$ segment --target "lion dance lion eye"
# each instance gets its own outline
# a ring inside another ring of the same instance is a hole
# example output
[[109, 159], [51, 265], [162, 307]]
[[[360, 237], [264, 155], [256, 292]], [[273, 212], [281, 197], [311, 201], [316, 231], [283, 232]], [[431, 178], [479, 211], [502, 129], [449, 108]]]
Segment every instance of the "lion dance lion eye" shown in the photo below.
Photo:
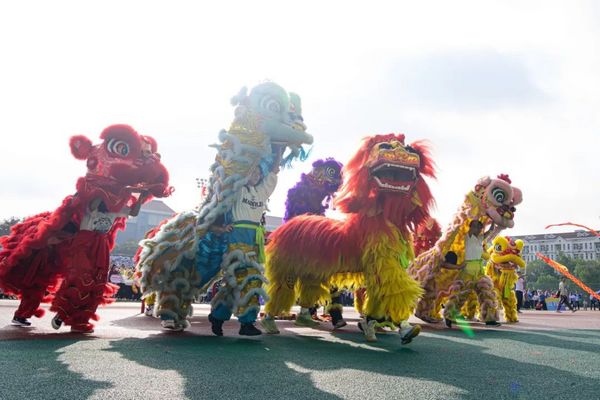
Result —
[[334, 177], [335, 176], [335, 172], [336, 172], [334, 168], [331, 167], [327, 167], [329, 168], [326, 168], [326, 175], [330, 177]]
[[496, 244], [494, 248], [495, 250], [499, 252], [500, 251], [502, 251], [502, 246], [500, 244]]
[[267, 96], [260, 101], [260, 105], [262, 108], [274, 113], [280, 113], [281, 107], [280, 103], [275, 99], [271, 97]]
[[389, 143], [380, 143], [379, 145], [379, 149], [383, 149], [388, 150], [393, 149], [393, 146]]
[[497, 188], [492, 189], [491, 193], [495, 200], [499, 203], [503, 203], [506, 198], [506, 193], [502, 189], [495, 187]]
[[120, 156], [125, 157], [129, 154], [130, 149], [128, 143], [122, 140], [110, 139], [107, 145], [107, 150], [112, 153], [116, 154]]

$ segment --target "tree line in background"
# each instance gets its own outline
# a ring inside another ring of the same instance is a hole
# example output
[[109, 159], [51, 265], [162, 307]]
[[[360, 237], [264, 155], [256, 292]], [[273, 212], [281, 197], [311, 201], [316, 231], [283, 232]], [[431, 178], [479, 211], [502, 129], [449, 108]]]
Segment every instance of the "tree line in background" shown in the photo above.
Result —
[[[566, 256], [561, 251], [555, 261], [565, 266], [571, 273], [585, 284], [595, 291], [600, 290], [600, 260], [592, 260], [574, 259]], [[526, 277], [525, 275], [527, 289], [535, 289], [556, 291], [558, 287], [560, 276], [556, 271], [541, 260], [535, 260], [528, 263], [526, 267]], [[584, 292], [579, 287], [570, 281], [567, 281], [567, 287], [570, 291], [577, 292]]]
[[[568, 257], [561, 252], [556, 261], [567, 267], [570, 272], [588, 286], [594, 290], [600, 290], [600, 260], [593, 260], [573, 259]], [[536, 260], [527, 264], [526, 273], [526, 283], [528, 289], [532, 289], [549, 290], [553, 291], [557, 290], [560, 276], [555, 270], [547, 265], [541, 260]], [[125, 256], [134, 256], [139, 244], [135, 241], [129, 241], [115, 247], [113, 254]], [[6, 235], [10, 233], [10, 227], [22, 220], [13, 216], [0, 222], [0, 236]], [[569, 281], [568, 286], [569, 290], [577, 292], [582, 291], [574, 284]]]
[[10, 217], [0, 222], [0, 236], [4, 236], [9, 234], [10, 232], [10, 228], [14, 225], [22, 221], [19, 219], [15, 217]]

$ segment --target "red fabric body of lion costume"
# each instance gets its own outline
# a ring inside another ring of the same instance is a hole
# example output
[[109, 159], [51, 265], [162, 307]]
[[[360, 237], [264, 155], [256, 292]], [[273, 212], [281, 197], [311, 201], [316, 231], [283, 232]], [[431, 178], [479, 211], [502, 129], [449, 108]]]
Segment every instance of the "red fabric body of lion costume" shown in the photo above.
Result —
[[[99, 319], [95, 313], [98, 306], [112, 302], [111, 296], [116, 292], [116, 286], [108, 283], [109, 253], [113, 246], [117, 231], [124, 228], [127, 216], [122, 211], [135, 207], [139, 199], [132, 193], [144, 191], [148, 194], [142, 201], [147, 201], [152, 197], [167, 197], [172, 191], [167, 170], [160, 161], [156, 141], [150, 137], [140, 135], [128, 125], [114, 125], [105, 129], [100, 136], [103, 142], [94, 146], [86, 136], [74, 136], [69, 140], [72, 155], [79, 160], [86, 160], [88, 173], [76, 181], [76, 195], [67, 196], [56, 211], [42, 213], [28, 218], [13, 227], [10, 234], [0, 238], [0, 286], [6, 293], [18, 295], [22, 301], [14, 317], [28, 318], [34, 315], [41, 318], [45, 311], [38, 306], [42, 302], [52, 302], [51, 310], [56, 312], [65, 324], [84, 331], [93, 329], [89, 319]], [[107, 215], [100, 221], [105, 224], [101, 230], [82, 229], [81, 223], [89, 219], [92, 204], [97, 205], [100, 216]]]

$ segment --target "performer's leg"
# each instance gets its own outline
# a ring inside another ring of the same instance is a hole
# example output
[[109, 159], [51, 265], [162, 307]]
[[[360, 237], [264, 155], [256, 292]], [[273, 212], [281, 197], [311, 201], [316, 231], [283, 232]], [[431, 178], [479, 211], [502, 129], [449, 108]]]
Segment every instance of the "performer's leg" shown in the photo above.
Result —
[[265, 294], [262, 288], [263, 283], [261, 271], [253, 267], [250, 267], [236, 271], [236, 276], [238, 284], [240, 288], [240, 302], [236, 314], [237, 318], [241, 325], [239, 333], [241, 335], [251, 336], [260, 335], [262, 332], [254, 326], [260, 309], [260, 301], [259, 297], [261, 293]]
[[511, 291], [510, 296], [508, 297], [502, 297], [502, 303], [503, 305], [505, 318], [507, 322], [518, 322], [518, 301], [517, 297], [515, 293]]
[[459, 314], [459, 310], [468, 298], [475, 287], [475, 283], [471, 280], [464, 280], [458, 279], [450, 288], [451, 292], [443, 312], [444, 318], [448, 327], [451, 327], [453, 322], [455, 321]]
[[467, 320], [474, 320], [476, 315], [479, 304], [477, 296], [475, 292], [471, 292], [467, 300], [460, 310], [461, 315]]
[[149, 316], [153, 316], [154, 312], [155, 305], [156, 299], [156, 292], [152, 292], [152, 293], [144, 298], [145, 305], [145, 309], [144, 311], [145, 315]]
[[21, 291], [19, 308], [15, 311], [12, 323], [15, 325], [24, 326], [28, 326], [32, 324], [26, 320], [34, 315], [39, 318], [44, 315], [44, 310], [39, 307], [45, 295], [45, 287], [30, 287]]
[[343, 317], [343, 306], [341, 297], [342, 293], [338, 288], [332, 287], [330, 290], [331, 302], [328, 307], [328, 311], [331, 317], [331, 321], [333, 325], [334, 329], [340, 328], [346, 326], [347, 324]]
[[364, 317], [364, 308], [366, 297], [366, 288], [360, 288], [355, 291], [354, 302], [354, 306], [356, 310], [360, 315], [362, 317]]
[[498, 311], [498, 305], [496, 292], [491, 279], [488, 276], [484, 275], [479, 277], [476, 282], [475, 289], [476, 290], [480, 305], [480, 311], [481, 319], [488, 325], [496, 326], [501, 325], [497, 322], [499, 318]]
[[427, 278], [422, 284], [424, 291], [423, 296], [418, 300], [415, 312], [415, 316], [426, 322], [440, 322], [434, 315], [436, 314], [435, 307], [436, 309], [437, 288], [435, 276], [431, 275], [433, 276]]
[[517, 304], [517, 312], [519, 313], [521, 309], [523, 306], [523, 291], [517, 290], [519, 291], [515, 291]]
[[414, 311], [419, 298], [423, 295], [423, 291], [419, 283], [415, 280], [402, 268], [389, 268], [383, 258], [367, 268], [366, 276], [367, 300], [365, 306], [366, 319], [362, 325], [367, 341], [376, 341], [373, 329], [377, 326], [372, 321], [390, 320], [396, 325], [401, 325], [400, 332], [402, 343], [407, 344], [420, 333], [420, 326], [410, 326], [407, 321], [410, 316]]
[[[69, 263], [65, 277], [52, 303], [51, 310], [57, 312], [57, 317], [67, 325], [71, 325], [71, 330], [84, 333], [93, 332], [94, 325], [89, 322], [90, 319], [97, 320], [96, 310], [99, 305], [110, 303], [117, 289], [116, 285], [107, 283], [107, 278], [109, 266], [108, 245], [105, 237], [99, 237], [95, 236], [73, 247], [73, 256]], [[96, 252], [91, 250], [96, 248]]]
[[161, 319], [161, 325], [166, 329], [176, 331], [182, 331], [189, 327], [189, 323], [186, 319], [193, 314], [192, 302], [194, 298], [196, 288], [195, 283], [199, 282], [200, 278], [197, 271], [191, 262], [187, 264], [184, 260], [171, 275], [168, 282], [163, 283], [164, 290], [155, 292], [156, 296], [154, 310], [154, 314]]
[[224, 322], [230, 320], [232, 313], [231, 306], [227, 300], [227, 298], [230, 294], [231, 290], [224, 282], [223, 284], [215, 296], [214, 294], [211, 304], [211, 312], [208, 317], [211, 324], [211, 331], [217, 336], [223, 336], [222, 326]]
[[566, 307], [567, 307], [573, 312], [575, 312], [575, 310], [572, 306], [567, 296], [564, 296], [565, 302]]
[[286, 278], [275, 275], [269, 278], [269, 282], [266, 287], [266, 292], [269, 298], [265, 305], [265, 316], [261, 321], [261, 325], [267, 333], [274, 334], [280, 333], [275, 322], [275, 317], [288, 312], [292, 307], [296, 299], [295, 284], [296, 286], [296, 278], [291, 276]]
[[59, 269], [54, 248], [50, 247], [35, 251], [32, 255], [18, 265], [8, 273], [2, 277], [3, 283], [9, 288], [13, 287], [18, 295], [20, 302], [17, 310], [15, 311], [12, 324], [20, 326], [30, 326], [31, 324], [27, 319], [33, 316], [40, 318], [44, 315], [45, 311], [39, 307], [42, 302], [47, 302], [52, 298], [51, 294], [45, 301], [46, 292], [52, 290], [57, 283], [57, 272]]
[[273, 276], [268, 278], [269, 282], [266, 286], [266, 292], [269, 298], [265, 305], [265, 312], [267, 316], [273, 318], [289, 311], [294, 304], [296, 297], [295, 287], [296, 281], [296, 277], [287, 277]]
[[330, 291], [326, 282], [304, 278], [298, 281], [299, 298], [298, 303], [301, 308], [300, 312], [296, 318], [295, 325], [301, 326], [314, 327], [319, 326], [319, 323], [311, 318], [309, 309], [313, 304], [318, 303], [330, 302]]

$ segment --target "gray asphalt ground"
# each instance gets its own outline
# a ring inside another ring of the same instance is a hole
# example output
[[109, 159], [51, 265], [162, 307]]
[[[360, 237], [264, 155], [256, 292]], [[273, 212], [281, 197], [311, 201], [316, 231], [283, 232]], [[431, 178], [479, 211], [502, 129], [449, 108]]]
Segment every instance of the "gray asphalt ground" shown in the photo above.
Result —
[[349, 326], [333, 333], [327, 322], [318, 330], [295, 327], [291, 321], [279, 321], [281, 335], [246, 338], [237, 335], [238, 323], [234, 320], [227, 323], [225, 337], [218, 338], [210, 334], [207, 305], [196, 305], [190, 331], [178, 334], [161, 331], [158, 320], [140, 315], [140, 303], [117, 303], [100, 310], [101, 319], [94, 334], [86, 336], [72, 334], [65, 328], [55, 332], [50, 326], [51, 314], [34, 320], [31, 328], [11, 327], [10, 321], [17, 302], [0, 299], [0, 366], [2, 373], [0, 399], [254, 399], [574, 399], [600, 399], [600, 311], [580, 311], [574, 314], [524, 310], [520, 323], [489, 329], [478, 323], [473, 323], [473, 338], [456, 328], [450, 330], [440, 325], [424, 325], [422, 334], [410, 344], [402, 346], [396, 333], [380, 334], [378, 343], [368, 344], [355, 325], [359, 318], [349, 307], [345, 311]]

